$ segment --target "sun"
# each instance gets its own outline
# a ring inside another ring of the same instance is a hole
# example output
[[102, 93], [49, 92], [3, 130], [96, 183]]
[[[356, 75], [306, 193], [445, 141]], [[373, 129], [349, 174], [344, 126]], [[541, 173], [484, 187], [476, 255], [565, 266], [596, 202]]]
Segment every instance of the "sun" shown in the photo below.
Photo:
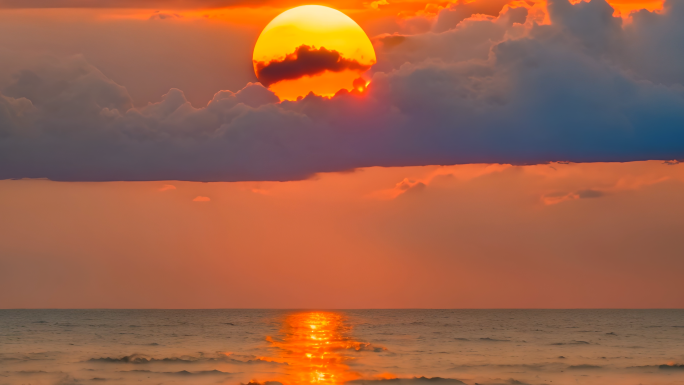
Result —
[[255, 72], [260, 82], [271, 89], [280, 99], [293, 100], [311, 93], [330, 97], [342, 89], [352, 90], [360, 84], [365, 84], [358, 79], [377, 61], [372, 43], [361, 27], [353, 20], [342, 12], [328, 7], [315, 5], [304, 5], [285, 11], [272, 20], [261, 33], [254, 48], [253, 59]]

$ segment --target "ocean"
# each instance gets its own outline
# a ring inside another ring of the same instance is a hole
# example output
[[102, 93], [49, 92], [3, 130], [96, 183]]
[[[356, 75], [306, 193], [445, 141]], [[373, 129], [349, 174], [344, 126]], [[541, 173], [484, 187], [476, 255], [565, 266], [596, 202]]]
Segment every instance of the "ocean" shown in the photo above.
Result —
[[342, 384], [433, 385], [554, 384], [684, 384], [684, 310], [354, 310], [332, 311], [238, 310], [0, 310], [0, 384], [62, 385], [83, 384], [289, 384]]

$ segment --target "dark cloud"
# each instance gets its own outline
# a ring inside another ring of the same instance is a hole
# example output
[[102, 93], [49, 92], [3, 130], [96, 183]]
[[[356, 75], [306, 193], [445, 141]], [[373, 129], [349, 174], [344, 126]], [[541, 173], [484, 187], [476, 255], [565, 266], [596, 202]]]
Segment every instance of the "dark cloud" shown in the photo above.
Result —
[[578, 39], [585, 49], [593, 53], [599, 54], [613, 50], [619, 50], [621, 46], [622, 28], [622, 18], [613, 16], [614, 10], [606, 1], [581, 2], [573, 6], [568, 0], [553, 0], [548, 2], [548, 9], [550, 18], [553, 24], [573, 38]]
[[439, 60], [445, 62], [458, 62], [476, 59], [487, 60], [491, 52], [493, 44], [504, 41], [508, 37], [522, 34], [524, 27], [514, 23], [525, 22], [528, 12], [526, 8], [508, 8], [497, 18], [480, 18], [461, 21], [458, 26], [442, 33], [431, 32], [415, 35], [403, 35], [397, 34], [376, 36], [374, 40], [378, 62], [373, 68], [374, 71], [391, 72], [406, 63], [419, 63], [427, 60]]
[[644, 10], [632, 13], [630, 22], [625, 24], [620, 16], [613, 16], [613, 8], [605, 1], [594, 0], [590, 2], [583, 2], [573, 5], [567, 0], [549, 0], [548, 5], [549, 15], [556, 29], [552, 39], [564, 40], [566, 44], [574, 44], [586, 54], [602, 59], [634, 75], [639, 79], [666, 85], [684, 84], [684, 25], [684, 1], [666, 0], [664, 4], [664, 12], [651, 12]]
[[[566, 0], [548, 0], [553, 25], [519, 24], [524, 10], [508, 9], [497, 18], [466, 19], [449, 31], [394, 38], [388, 45], [376, 45], [381, 63], [375, 66], [372, 82], [363, 95], [342, 93], [330, 99], [310, 95], [298, 102], [281, 101], [261, 84], [250, 84], [239, 92], [221, 91], [203, 108], [194, 108], [179, 89], [171, 89], [160, 102], [134, 109], [126, 91], [80, 57], [20, 72], [0, 96], [0, 178], [48, 178], [58, 180], [186, 180], [215, 181], [303, 179], [319, 172], [343, 171], [365, 166], [410, 166], [434, 164], [485, 163], [533, 164], [554, 161], [590, 162], [605, 161], [670, 160], [684, 158], [684, 53], [678, 37], [667, 39], [665, 31], [684, 37], [684, 14], [679, 3], [668, 2], [664, 13], [642, 13], [627, 27], [611, 15], [604, 0], [572, 5]], [[267, 78], [264, 83], [308, 72], [295, 65]], [[655, 60], [648, 63], [638, 57], [660, 51], [681, 66]], [[645, 36], [635, 44], [632, 35]], [[333, 52], [308, 49], [308, 53]], [[657, 39], [649, 46], [645, 38]]]
[[[435, 4], [426, 5], [426, 10], [438, 11], [435, 18], [425, 14], [419, 14], [413, 17], [402, 19], [398, 21], [398, 28], [395, 32], [405, 33], [411, 35], [421, 34], [431, 31], [437, 33], [441, 33], [457, 27], [461, 22], [474, 16], [479, 18], [494, 17], [498, 16], [501, 12], [506, 10], [506, 7], [512, 0], [474, 0], [466, 2], [464, 1], [452, 2], [445, 7], [438, 10], [434, 9], [438, 6]], [[525, 19], [523, 16], [522, 20], [517, 19], [513, 22], [524, 23]]]
[[577, 194], [580, 199], [595, 198], [603, 197], [605, 194], [604, 192], [597, 190], [589, 189], [585, 189], [587, 190], [582, 190], [577, 192]]
[[339, 72], [346, 70], [365, 71], [369, 69], [371, 65], [362, 64], [354, 60], [344, 58], [340, 53], [334, 50], [329, 50], [324, 47], [318, 48], [302, 45], [296, 49], [294, 53], [287, 55], [283, 60], [273, 60], [269, 62], [256, 62], [256, 72], [259, 80], [263, 85], [268, 86], [283, 80], [291, 80], [300, 78], [306, 76], [312, 76], [320, 74], [326, 71]]
[[617, 58], [616, 62], [623, 61], [629, 63], [630, 69], [638, 73], [643, 79], [667, 85], [684, 84], [684, 24], [684, 2], [676, 0], [667, 0], [664, 6], [665, 12], [650, 12], [643, 10], [632, 14], [632, 22], [625, 26], [622, 56]]

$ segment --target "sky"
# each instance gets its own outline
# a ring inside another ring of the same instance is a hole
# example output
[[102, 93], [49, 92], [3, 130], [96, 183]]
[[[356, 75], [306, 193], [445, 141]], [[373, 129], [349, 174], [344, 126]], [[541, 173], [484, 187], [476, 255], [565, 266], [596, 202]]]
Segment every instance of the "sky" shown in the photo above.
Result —
[[373, 44], [377, 61], [363, 76], [368, 85], [362, 92], [341, 92], [332, 97], [309, 95], [300, 100], [282, 100], [256, 77], [251, 55], [261, 30], [281, 12], [304, 3], [292, 0], [238, 1], [0, 0], [0, 308], [683, 308], [684, 203], [684, 64], [684, 2], [669, 0], [515, 1], [335, 0], [319, 3], [342, 11], [359, 24]]

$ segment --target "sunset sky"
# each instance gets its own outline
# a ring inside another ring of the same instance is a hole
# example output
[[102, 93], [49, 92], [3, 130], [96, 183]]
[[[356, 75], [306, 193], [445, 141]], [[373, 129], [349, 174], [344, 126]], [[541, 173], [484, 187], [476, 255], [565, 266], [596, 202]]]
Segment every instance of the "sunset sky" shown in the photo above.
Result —
[[[332, 8], [316, 16], [290, 10], [309, 3], [293, 0], [0, 0], [0, 308], [684, 308], [684, 241], [684, 2], [676, 0], [509, 1], [333, 0], [314, 3]], [[287, 35], [288, 27], [308, 31], [302, 35]]]

